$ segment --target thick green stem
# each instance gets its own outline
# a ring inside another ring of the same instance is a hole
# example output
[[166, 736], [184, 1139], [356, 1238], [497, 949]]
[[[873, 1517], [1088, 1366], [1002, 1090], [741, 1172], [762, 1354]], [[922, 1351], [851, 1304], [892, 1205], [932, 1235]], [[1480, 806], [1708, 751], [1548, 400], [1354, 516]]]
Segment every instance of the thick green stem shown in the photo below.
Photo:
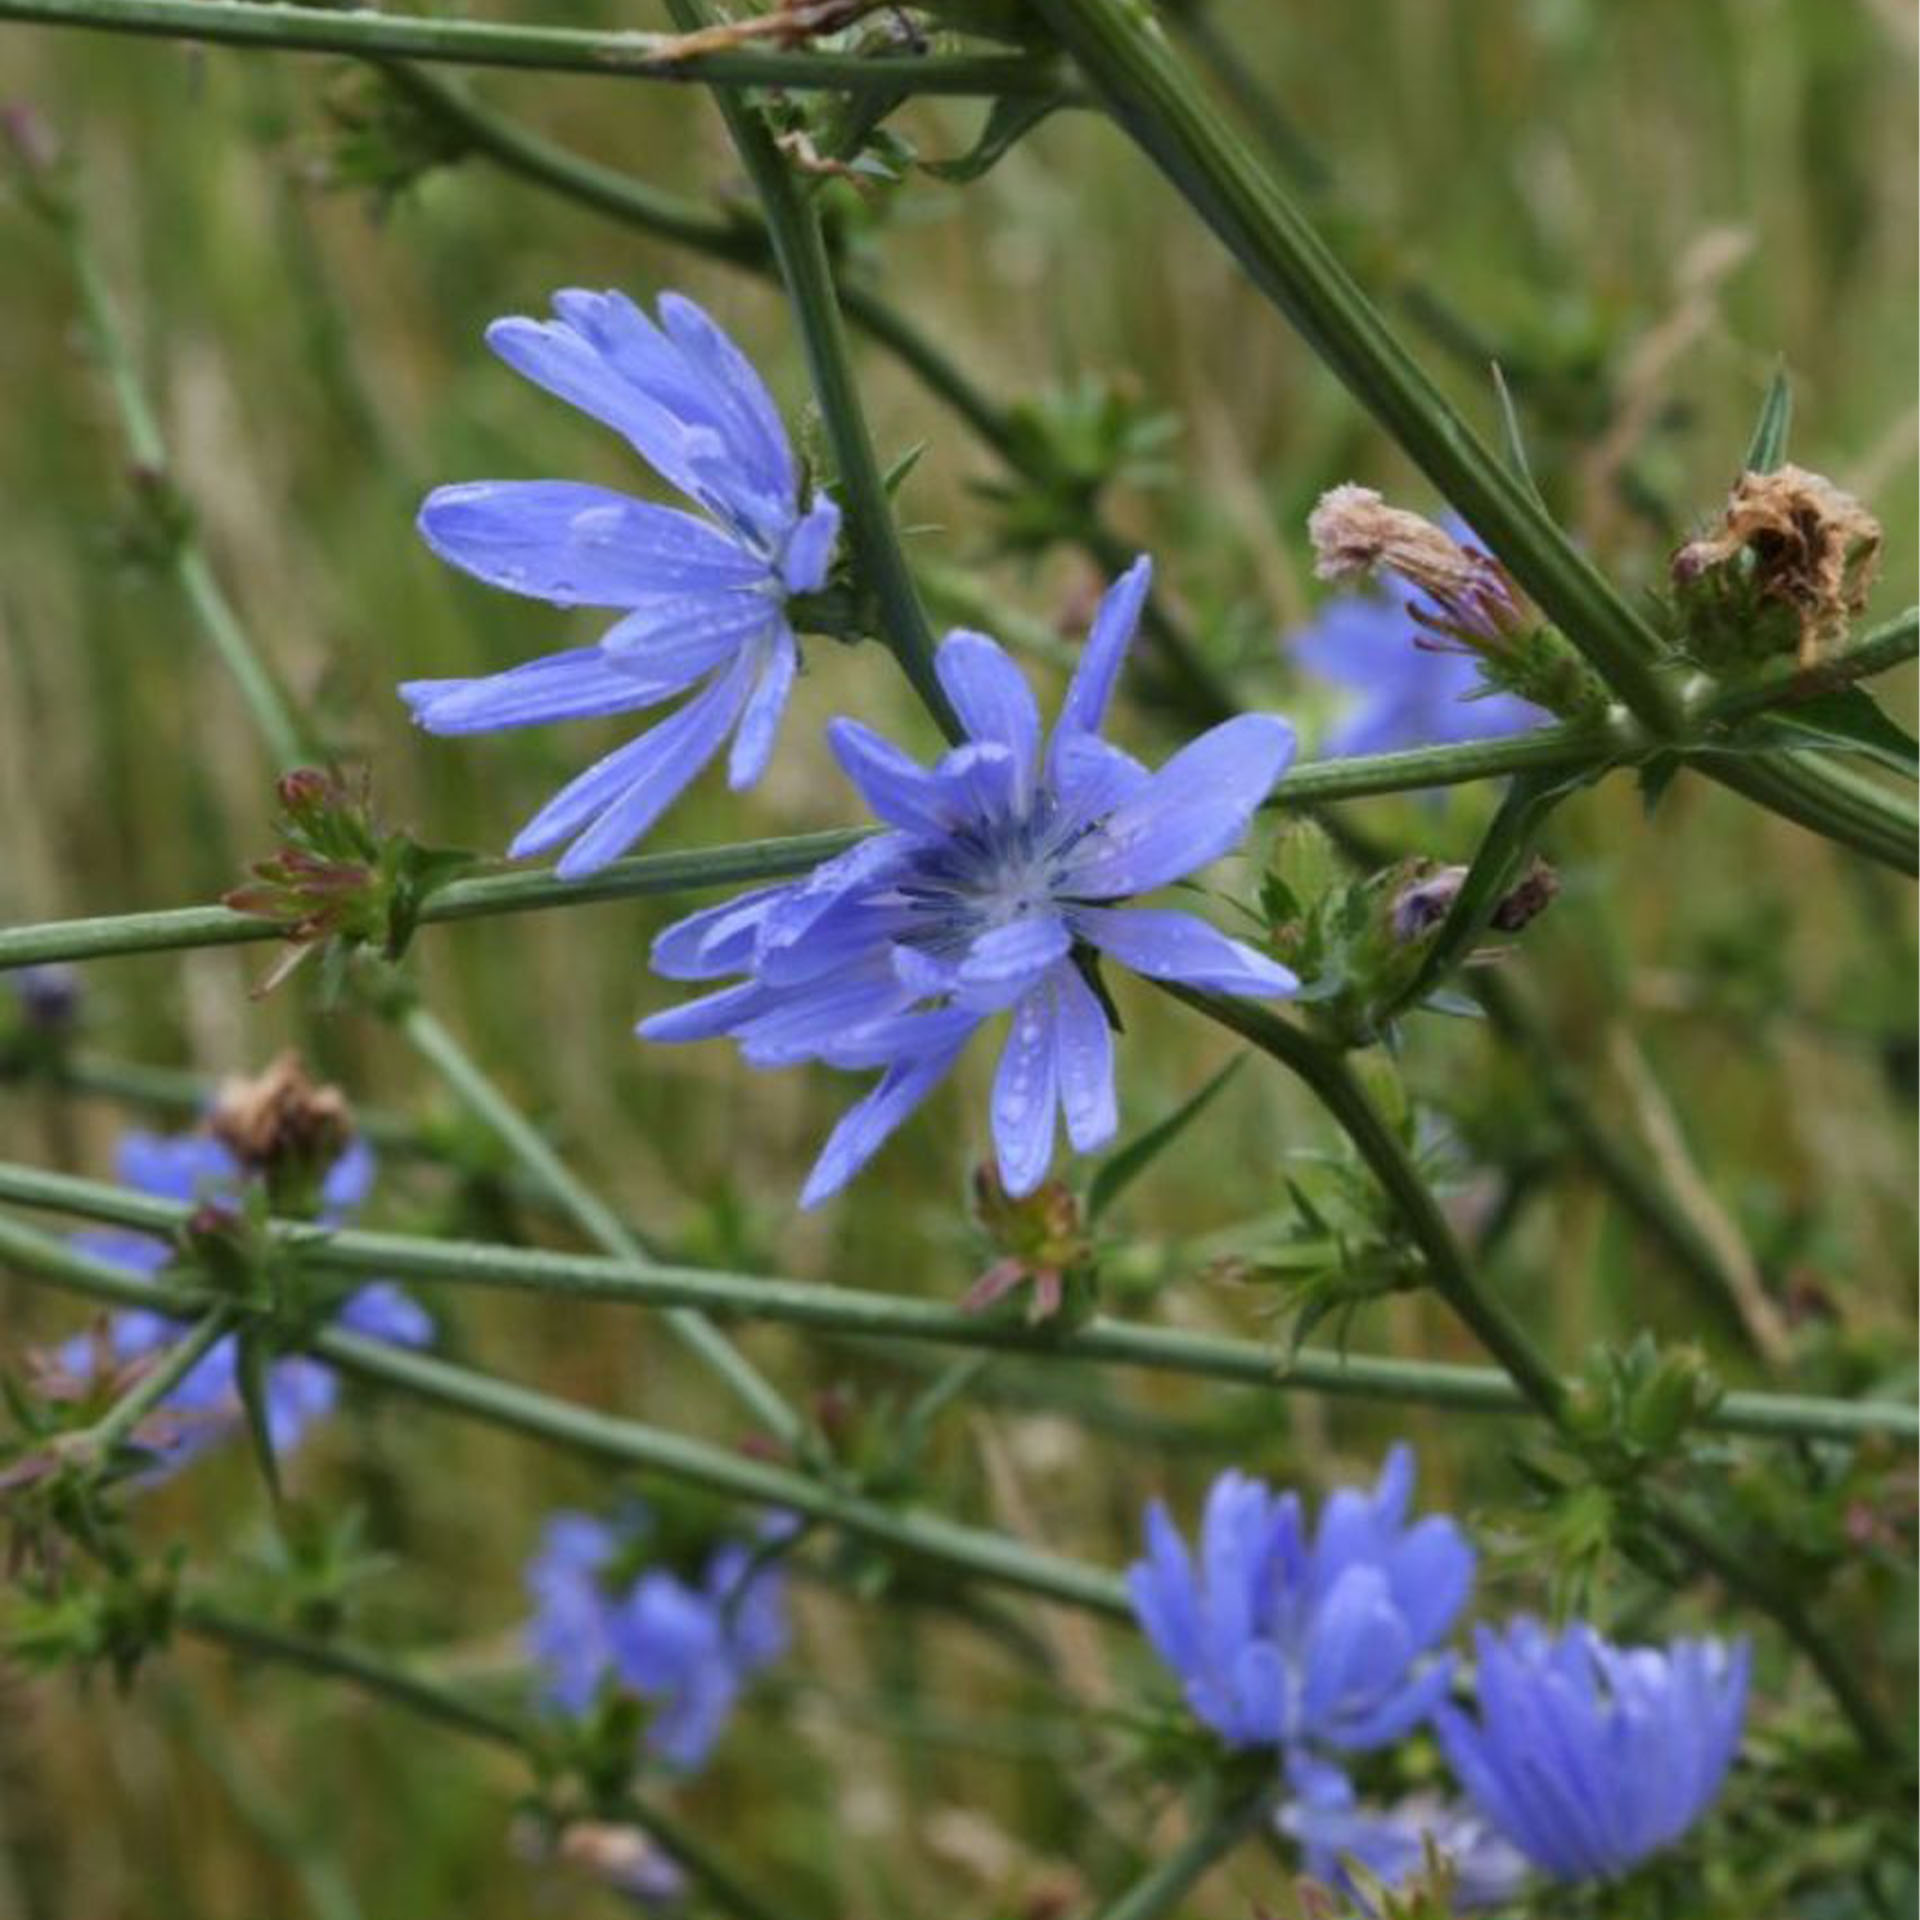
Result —
[[1674, 694], [1657, 669], [1662, 650], [1657, 636], [1584, 558], [1546, 512], [1527, 484], [1494, 456], [1410, 355], [1298, 209], [1272, 171], [1242, 141], [1187, 70], [1146, 0], [1036, 0], [1036, 5], [1124, 128], [1223, 240], [1258, 286], [1288, 315], [1309, 343], [1473, 527], [1640, 720], [1657, 736], [1673, 730]]
[[[402, 1017], [407, 1039], [468, 1106], [505, 1144], [514, 1158], [589, 1238], [600, 1244], [625, 1269], [643, 1271], [652, 1263], [622, 1220], [570, 1170], [541, 1133], [486, 1076], [436, 1016], [417, 1004]], [[675, 1335], [773, 1436], [791, 1449], [804, 1441], [805, 1424], [771, 1384], [696, 1307], [675, 1304], [664, 1309], [663, 1318]]]
[[327, 12], [295, 4], [256, 4], [254, 0], [0, 0], [0, 19], [267, 50], [416, 59], [456, 64], [584, 73], [634, 80], [882, 94], [931, 94], [987, 97], [1058, 92], [1058, 63], [1018, 53], [911, 56], [792, 52], [744, 46], [681, 58], [665, 57], [677, 36], [386, 14], [365, 7]]
[[[835, 283], [818, 214], [757, 107], [725, 91], [714, 95], [730, 136], [758, 196], [769, 240], [803, 337], [818, 406], [837, 469], [837, 480], [861, 581], [878, 603], [882, 635], [913, 687], [951, 741], [965, 734], [934, 672], [934, 640], [901, 542], [858, 392]], [[669, 11], [684, 31], [695, 31], [713, 24], [705, 0], [668, 0]]]
[[[1034, 1328], [1018, 1317], [989, 1317], [914, 1297], [765, 1276], [631, 1262], [588, 1255], [347, 1230], [322, 1231], [302, 1222], [277, 1222], [270, 1228], [317, 1270], [360, 1276], [393, 1276], [424, 1285], [468, 1285], [654, 1309], [690, 1306], [722, 1320], [740, 1318], [871, 1340], [902, 1340], [1066, 1363], [1078, 1361], [1210, 1379], [1258, 1390], [1307, 1392], [1502, 1416], [1525, 1410], [1513, 1379], [1498, 1369], [1307, 1351], [1286, 1355], [1256, 1341], [1100, 1319], [1072, 1329]], [[1754, 1436], [1848, 1441], [1876, 1433], [1911, 1443], [1920, 1439], [1920, 1412], [1905, 1404], [1755, 1393], [1730, 1393], [1707, 1418], [1707, 1426]], [[190, 1211], [180, 1203], [73, 1176], [0, 1163], [0, 1198], [164, 1236], [178, 1229]], [[0, 1254], [24, 1247], [30, 1269], [46, 1237], [0, 1218]], [[157, 1305], [149, 1283], [119, 1276], [107, 1299]], [[168, 1284], [168, 1310], [191, 1314], [206, 1304], [200, 1291]]]

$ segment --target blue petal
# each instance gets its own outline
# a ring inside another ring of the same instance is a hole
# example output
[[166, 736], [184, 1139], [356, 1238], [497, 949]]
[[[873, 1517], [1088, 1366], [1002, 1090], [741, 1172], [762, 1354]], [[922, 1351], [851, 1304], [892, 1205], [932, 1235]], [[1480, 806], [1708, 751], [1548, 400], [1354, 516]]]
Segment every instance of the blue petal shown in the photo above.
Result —
[[670, 698], [686, 681], [659, 681], [620, 663], [597, 646], [556, 653], [495, 675], [478, 678], [402, 682], [398, 690], [418, 726], [435, 735], [461, 735], [638, 710]]
[[1015, 1008], [993, 1086], [990, 1110], [1001, 1180], [1008, 1193], [1017, 1198], [1034, 1191], [1045, 1177], [1053, 1153], [1057, 1088], [1053, 1001], [1044, 985], [1027, 994]]
[[1067, 886], [1074, 894], [1097, 900], [1122, 897], [1168, 884], [1219, 858], [1239, 843], [1253, 814], [1292, 757], [1293, 728], [1275, 716], [1245, 715], [1215, 727], [1177, 754], [1076, 849]]
[[1055, 913], [1038, 912], [1021, 916], [980, 936], [973, 942], [957, 972], [963, 1002], [978, 1011], [998, 1011], [1038, 984], [1042, 977], [1066, 957], [1072, 943], [1065, 924]]
[[425, 1347], [432, 1343], [435, 1325], [425, 1309], [392, 1282], [378, 1281], [361, 1288], [350, 1297], [338, 1314], [338, 1324], [347, 1330], [366, 1337], [406, 1347]]
[[1017, 665], [996, 642], [982, 634], [961, 630], [947, 635], [936, 655], [936, 671], [942, 687], [973, 741], [999, 744], [1012, 752], [1030, 791], [1040, 736], [1040, 716], [1031, 688]]
[[1056, 1001], [1055, 1023], [1056, 1077], [1068, 1137], [1076, 1151], [1091, 1152], [1108, 1143], [1118, 1128], [1113, 1039], [1104, 1009], [1075, 967], [1059, 967], [1051, 978]]
[[1063, 735], [1099, 733], [1128, 647], [1132, 641], [1152, 578], [1152, 561], [1144, 554], [1108, 588], [1095, 615], [1089, 637], [1058, 714], [1048, 769], [1052, 773]]
[[951, 806], [937, 778], [864, 724], [842, 717], [829, 723], [826, 736], [837, 761], [876, 817], [903, 830], [928, 835], [945, 834], [951, 818]]
[[1075, 932], [1128, 967], [1150, 978], [1176, 980], [1197, 988], [1230, 994], [1268, 996], [1290, 995], [1298, 990], [1298, 979], [1284, 966], [1189, 914], [1174, 910], [1075, 908], [1069, 916]]
[[709, 401], [724, 410], [736, 451], [758, 490], [772, 497], [791, 500], [797, 490], [793, 459], [782, 417], [757, 372], [729, 336], [693, 300], [673, 291], [661, 295], [658, 307], [664, 329], [691, 365], [710, 382]]
[[331, 1222], [340, 1221], [363, 1205], [371, 1192], [377, 1172], [376, 1156], [364, 1136], [356, 1136], [347, 1144], [328, 1169], [321, 1186], [320, 1200], [323, 1216]]
[[841, 510], [826, 494], [816, 494], [808, 513], [793, 527], [781, 560], [781, 577], [789, 592], [797, 594], [818, 592], [826, 583], [841, 525]]
[[1134, 758], [1090, 733], [1066, 736], [1056, 733], [1050, 753], [1050, 779], [1060, 811], [1062, 831], [1094, 824], [1144, 790], [1151, 777], [1146, 768]]
[[800, 1199], [801, 1208], [810, 1210], [840, 1190], [943, 1079], [958, 1057], [959, 1045], [921, 1057], [897, 1061], [886, 1070], [878, 1084], [839, 1121], [810, 1174]]
[[760, 927], [769, 907], [787, 891], [786, 886], [770, 886], [752, 891], [686, 917], [663, 930], [654, 940], [648, 960], [653, 971], [665, 978], [679, 980], [705, 980], [745, 971], [751, 962]]
[[637, 677], [667, 687], [683, 687], [736, 654], [764, 641], [781, 623], [779, 604], [760, 592], [712, 591], [662, 597], [636, 607], [603, 634], [600, 645], [609, 658]]
[[766, 562], [702, 519], [600, 487], [571, 481], [482, 482], [441, 487], [428, 496], [418, 515], [418, 530], [438, 556], [490, 585], [565, 606], [629, 607], [660, 595], [749, 589], [768, 582]]
[[121, 1183], [154, 1196], [185, 1203], [203, 1198], [208, 1190], [239, 1178], [239, 1165], [225, 1146], [208, 1135], [161, 1136], [137, 1129], [122, 1135], [116, 1150], [116, 1168]]
[[793, 634], [783, 621], [763, 650], [763, 660], [741, 717], [732, 745], [728, 774], [729, 787], [738, 792], [754, 784], [763, 775], [774, 747], [779, 725], [796, 677], [799, 656]]
[[577, 833], [581, 834], [555, 867], [561, 878], [576, 878], [610, 862], [640, 838], [716, 753], [737, 717], [748, 689], [751, 658], [744, 656], [673, 715], [636, 740], [608, 755], [558, 793], [516, 838], [508, 852], [515, 858], [545, 851]]

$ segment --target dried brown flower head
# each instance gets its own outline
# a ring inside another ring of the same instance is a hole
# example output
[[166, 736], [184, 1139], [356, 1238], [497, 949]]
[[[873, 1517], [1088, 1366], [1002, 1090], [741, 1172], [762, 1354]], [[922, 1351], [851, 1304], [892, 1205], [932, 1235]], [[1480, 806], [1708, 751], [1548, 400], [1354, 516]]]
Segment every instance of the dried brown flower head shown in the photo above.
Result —
[[288, 1050], [257, 1078], [230, 1077], [222, 1085], [209, 1121], [212, 1133], [246, 1169], [265, 1175], [271, 1184], [282, 1172], [317, 1178], [339, 1155], [353, 1135], [352, 1119], [346, 1099], [337, 1087], [315, 1085], [297, 1054]]

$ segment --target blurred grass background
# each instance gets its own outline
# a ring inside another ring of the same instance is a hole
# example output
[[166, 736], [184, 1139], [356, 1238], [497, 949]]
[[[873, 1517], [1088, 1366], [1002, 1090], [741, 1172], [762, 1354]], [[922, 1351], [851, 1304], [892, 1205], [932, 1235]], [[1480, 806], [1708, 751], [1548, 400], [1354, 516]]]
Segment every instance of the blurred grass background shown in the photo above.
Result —
[[[1208, 17], [1327, 163], [1326, 221], [1370, 281], [1432, 288], [1517, 370], [1541, 479], [1604, 563], [1640, 583], [1726, 490], [1777, 356], [1793, 371], [1795, 458], [1863, 494], [1891, 533], [1877, 616], [1914, 595], [1914, 17], [1895, 0], [1360, 0], [1335, 8], [1221, 0]], [[497, 850], [546, 794], [616, 735], [593, 726], [448, 742], [413, 734], [391, 689], [399, 678], [481, 672], [592, 634], [591, 620], [488, 593], [434, 563], [409, 525], [427, 486], [472, 477], [638, 477], [612, 436], [509, 376], [481, 346], [483, 324], [568, 284], [691, 291], [738, 333], [797, 416], [805, 369], [774, 291], [466, 162], [383, 207], [334, 183], [338, 107], [359, 84], [337, 63], [205, 52], [0, 26], [0, 97], [32, 102], [75, 158], [87, 221], [217, 569], [255, 637], [330, 742], [372, 768], [382, 812], [431, 841]], [[1906, 888], [1716, 790], [1684, 780], [1650, 820], [1623, 779], [1565, 809], [1551, 844], [1567, 889], [1515, 965], [1606, 1122], [1680, 1183], [1696, 1176], [1782, 1301], [1801, 1302], [1805, 1385], [1849, 1389], [1905, 1361], [1912, 1297], [1913, 926]], [[1324, 720], [1278, 643], [1315, 602], [1302, 523], [1323, 487], [1353, 477], [1431, 505], [1422, 486], [1119, 136], [1090, 117], [1059, 117], [964, 192], [920, 175], [855, 236], [860, 264], [993, 394], [1009, 402], [1095, 374], [1180, 420], [1160, 484], [1121, 489], [1114, 506], [1245, 701]], [[612, 1898], [514, 1862], [512, 1767], [316, 1685], [180, 1652], [131, 1698], [10, 1680], [0, 1721], [0, 1918], [612, 1912]], [[27, 920], [209, 899], [267, 847], [271, 781], [240, 704], [171, 587], [131, 552], [127, 461], [56, 244], [0, 199], [0, 913]], [[1091, 1758], [1085, 1709], [1142, 1684], [1127, 1636], [1049, 1619], [1042, 1679], [920, 1609], [808, 1591], [800, 1649], [685, 1800], [689, 1818], [807, 1914], [1040, 1915], [1080, 1863], [1112, 1883], [1160, 1802]], [[753, 1076], [719, 1048], [643, 1052], [625, 1030], [669, 996], [643, 969], [647, 938], [686, 903], [661, 900], [459, 926], [423, 937], [414, 962], [434, 1005], [597, 1186], [679, 1256], [953, 1298], [985, 1261], [964, 1220], [964, 1170], [985, 1146], [980, 1066], [903, 1135], [848, 1199], [803, 1220], [790, 1196], [851, 1083], [830, 1075]], [[1101, 1402], [1088, 1420], [989, 1400], [943, 1418], [931, 1480], [959, 1511], [1111, 1564], [1129, 1557], [1150, 1490], [1186, 1504], [1223, 1459], [1316, 1489], [1370, 1471], [1391, 1436], [1421, 1444], [1427, 1498], [1469, 1511], [1516, 1498], [1498, 1424], [1131, 1378], [1072, 1383]], [[389, 1568], [364, 1596], [363, 1633], [438, 1650], [452, 1676], [509, 1686], [520, 1567], [545, 1510], [600, 1490], [578, 1465], [452, 1420], [368, 1404], [302, 1456], [296, 1484], [317, 1509], [357, 1505]], [[1483, 1163], [1459, 1198], [1469, 1224], [1511, 1204], [1492, 1271], [1557, 1357], [1641, 1328], [1721, 1343], [1683, 1279], [1566, 1150], [1534, 1074], [1480, 1030], [1426, 1020], [1410, 1033], [1405, 1074]], [[322, 1009], [308, 980], [255, 1002], [262, 951], [230, 949], [89, 968], [85, 1045], [96, 1056], [224, 1074], [295, 1041], [358, 1099], [447, 1125], [446, 1096], [373, 1018]], [[1193, 1241], [1283, 1208], [1288, 1157], [1333, 1145], [1311, 1110], [1267, 1070], [1249, 1071], [1130, 1202], [1123, 1276], [1182, 1283], [1150, 1309], [1180, 1323], [1259, 1331], [1272, 1297], [1204, 1279]], [[552, 1391], [727, 1439], [732, 1412], [643, 1317], [436, 1297], [452, 1349]], [[927, 443], [903, 500], [917, 545], [1076, 641], [1097, 581], [1078, 557], [996, 558], [988, 457], [877, 351], [860, 353], [882, 455]], [[903, 688], [883, 655], [816, 647], [771, 777], [745, 800], [703, 782], [652, 843], [680, 848], [850, 820], [819, 724], [844, 709], [913, 734]], [[715, 114], [697, 92], [591, 79], [482, 76], [483, 96], [580, 151], [702, 198], [741, 190]], [[143, 1525], [216, 1571], [269, 1551], [269, 1518], [244, 1458], [221, 1458], [150, 1501]], [[1126, 1123], [1165, 1113], [1226, 1056], [1220, 1036], [1124, 989]], [[7, 1156], [103, 1173], [126, 1108], [30, 1088], [0, 1103]], [[921, 1378], [882, 1359], [755, 1329], [744, 1342], [796, 1394], [842, 1389], [857, 1411]], [[391, 1165], [374, 1217], [423, 1230], [501, 1230], [498, 1193]], [[1471, 846], [1486, 794], [1356, 806], [1383, 839], [1454, 858]], [[1395, 1303], [1357, 1326], [1357, 1348], [1474, 1360], [1458, 1329], [1421, 1303]], [[1191, 1908], [1226, 1915], [1279, 1899], [1280, 1870], [1247, 1856]], [[13, 1285], [6, 1356], [77, 1325], [76, 1308]], [[1419, 348], [1483, 425], [1493, 417], [1483, 371], [1408, 320]], [[902, 123], [924, 154], [961, 151], [978, 108], [918, 107]], [[1540, 1598], [1518, 1559], [1490, 1568], [1481, 1604], [1494, 1611]], [[546, 7], [555, 22], [657, 26], [646, 8]], [[1899, 1630], [1864, 1593], [1841, 1629], [1864, 1649]], [[1178, 726], [1138, 706], [1122, 726], [1157, 757]]]

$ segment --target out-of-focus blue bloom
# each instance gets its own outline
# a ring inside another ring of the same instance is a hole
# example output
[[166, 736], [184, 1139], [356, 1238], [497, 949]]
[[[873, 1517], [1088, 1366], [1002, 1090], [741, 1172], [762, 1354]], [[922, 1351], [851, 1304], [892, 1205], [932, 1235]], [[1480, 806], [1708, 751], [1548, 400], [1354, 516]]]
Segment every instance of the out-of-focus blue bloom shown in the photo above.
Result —
[[1213, 728], [1153, 773], [1100, 738], [1100, 728], [1147, 590], [1151, 567], [1143, 558], [1107, 592], [1049, 740], [1024, 675], [994, 640], [971, 631], [950, 634], [937, 652], [937, 674], [969, 736], [929, 771], [862, 725], [842, 718], [828, 730], [839, 763], [887, 829], [790, 885], [761, 890], [678, 923], [654, 943], [653, 967], [668, 978], [706, 981], [744, 973], [743, 982], [641, 1024], [644, 1037], [678, 1042], [731, 1034], [751, 1064], [769, 1068], [815, 1058], [846, 1069], [882, 1069], [879, 1084], [841, 1119], [807, 1182], [801, 1204], [812, 1206], [841, 1188], [947, 1073], [976, 1029], [1002, 1011], [1012, 1014], [990, 1110], [1002, 1182], [1015, 1197], [1037, 1188], [1051, 1163], [1058, 1113], [1075, 1148], [1086, 1152], [1108, 1141], [1118, 1125], [1111, 1030], [1083, 962], [1102, 954], [1147, 975], [1226, 993], [1283, 995], [1298, 987], [1286, 968], [1185, 912], [1113, 904], [1180, 879], [1232, 850], [1291, 756], [1293, 730], [1277, 717], [1246, 715]]
[[1183, 1682], [1190, 1710], [1231, 1745], [1362, 1750], [1396, 1741], [1429, 1717], [1450, 1682], [1451, 1658], [1436, 1651], [1468, 1597], [1475, 1570], [1475, 1554], [1450, 1518], [1432, 1516], [1407, 1524], [1414, 1474], [1413, 1453], [1403, 1445], [1391, 1451], [1374, 1490], [1342, 1489], [1329, 1496], [1310, 1539], [1298, 1499], [1233, 1470], [1216, 1480], [1206, 1503], [1196, 1559], [1157, 1500], [1146, 1513], [1147, 1554], [1126, 1576], [1135, 1614], [1155, 1650]]
[[63, 962], [36, 963], [9, 970], [3, 976], [17, 1003], [26, 1026], [37, 1032], [56, 1033], [75, 1024], [82, 1001], [82, 987], [76, 970]]
[[535, 1609], [526, 1631], [527, 1650], [544, 1675], [547, 1700], [567, 1715], [583, 1715], [606, 1688], [632, 1693], [652, 1706], [645, 1736], [647, 1748], [675, 1772], [690, 1773], [702, 1766], [747, 1680], [783, 1654], [788, 1638], [784, 1575], [752, 1544], [727, 1540], [711, 1551], [695, 1581], [663, 1567], [647, 1567], [625, 1580], [618, 1571], [645, 1525], [644, 1514], [632, 1514], [617, 1528], [582, 1513], [553, 1515], [525, 1578]]
[[[1398, 576], [1388, 575], [1377, 592], [1342, 593], [1324, 603], [1310, 624], [1288, 635], [1284, 643], [1290, 655], [1312, 675], [1356, 696], [1325, 736], [1322, 756], [1334, 758], [1501, 737], [1549, 723], [1554, 716], [1514, 695], [1488, 689], [1475, 656], [1457, 641], [1438, 638], [1411, 613], [1422, 590]], [[1438, 524], [1457, 541], [1471, 545], [1475, 537], [1457, 516], [1447, 515]]]
[[1453, 1706], [1444, 1707], [1436, 1720], [1446, 1755], [1467, 1794], [1501, 1833], [1543, 1871], [1561, 1880], [1616, 1876], [1675, 1841], [1700, 1818], [1719, 1792], [1737, 1751], [1744, 1717], [1750, 1650], [1744, 1640], [1731, 1648], [1713, 1639], [1679, 1639], [1664, 1647], [1616, 1647], [1582, 1624], [1556, 1634], [1523, 1617], [1500, 1631], [1476, 1629], [1478, 1722]]
[[692, 301], [671, 292], [660, 297], [658, 325], [624, 295], [570, 290], [554, 296], [555, 319], [503, 318], [488, 328], [488, 344], [517, 372], [619, 432], [662, 478], [697, 503], [704, 517], [574, 481], [479, 482], [436, 489], [420, 510], [419, 529], [437, 555], [491, 585], [563, 606], [587, 605], [621, 612], [597, 645], [557, 652], [487, 678], [406, 682], [399, 689], [419, 725], [436, 734], [462, 734], [644, 710], [699, 686], [678, 712], [596, 763], [561, 790], [513, 840], [512, 856], [534, 855], [571, 841], [556, 870], [572, 878], [604, 866], [641, 837], [732, 736], [729, 777], [736, 790], [753, 784], [765, 769], [799, 661], [786, 601], [824, 586], [837, 537], [840, 511], [821, 493], [802, 507], [799, 473], [781, 418], [759, 376], [727, 335]]
[[1429, 1842], [1451, 1869], [1451, 1910], [1464, 1914], [1504, 1905], [1517, 1897], [1532, 1872], [1525, 1858], [1474, 1809], [1435, 1795], [1414, 1795], [1386, 1808], [1364, 1806], [1340, 1768], [1309, 1760], [1288, 1767], [1289, 1798], [1277, 1818], [1280, 1830], [1300, 1845], [1307, 1874], [1366, 1906], [1365, 1894], [1347, 1873], [1347, 1862], [1356, 1862], [1389, 1891], [1399, 1891], [1426, 1872]]
[[[178, 1203], [232, 1201], [247, 1179], [227, 1146], [206, 1135], [163, 1136], [134, 1130], [120, 1140], [116, 1166], [122, 1185]], [[233, 1427], [242, 1411], [236, 1374], [238, 1342], [231, 1336], [212, 1347], [160, 1404], [178, 1432], [155, 1449], [165, 1470], [180, 1466]], [[268, 1372], [265, 1418], [275, 1454], [285, 1456], [336, 1403], [338, 1382], [330, 1368], [297, 1354], [274, 1362]], [[186, 1331], [182, 1323], [155, 1310], [129, 1309], [113, 1314], [103, 1332], [73, 1336], [59, 1351], [62, 1371], [84, 1381], [103, 1357], [116, 1369], [161, 1351]], [[424, 1309], [391, 1282], [372, 1282], [350, 1295], [337, 1312], [337, 1324], [371, 1338], [416, 1348], [430, 1343], [434, 1325]], [[365, 1201], [375, 1174], [374, 1156], [358, 1138], [341, 1151], [321, 1183], [320, 1220], [340, 1225]], [[174, 1252], [164, 1239], [111, 1227], [72, 1235], [75, 1247], [139, 1275], [151, 1277], [167, 1264]]]

